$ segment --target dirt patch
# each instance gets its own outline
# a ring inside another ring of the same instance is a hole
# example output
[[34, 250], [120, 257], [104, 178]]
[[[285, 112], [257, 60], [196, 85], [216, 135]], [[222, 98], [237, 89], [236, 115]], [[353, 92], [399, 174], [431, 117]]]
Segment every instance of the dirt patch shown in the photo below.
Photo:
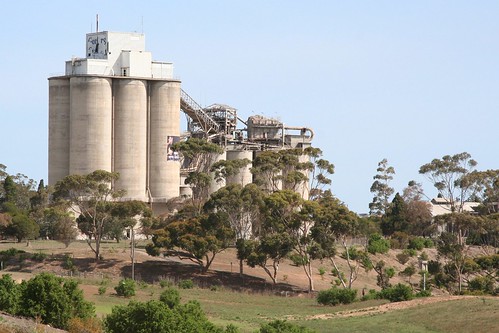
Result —
[[352, 310], [336, 312], [337, 313], [323, 314], [310, 316], [305, 318], [305, 320], [324, 319], [336, 318], [343, 317], [350, 317], [372, 315], [376, 314], [380, 314], [397, 310], [405, 309], [434, 303], [451, 301], [463, 299], [468, 298], [478, 298], [475, 296], [441, 296], [437, 297], [432, 297], [420, 298], [408, 301], [389, 303], [373, 307], [369, 307], [361, 309]]

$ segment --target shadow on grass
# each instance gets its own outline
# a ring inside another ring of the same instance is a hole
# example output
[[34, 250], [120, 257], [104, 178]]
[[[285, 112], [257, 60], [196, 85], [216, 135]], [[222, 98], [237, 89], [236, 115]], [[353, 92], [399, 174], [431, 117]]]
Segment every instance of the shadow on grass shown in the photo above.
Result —
[[[150, 283], [156, 283], [162, 280], [168, 280], [176, 284], [181, 280], [190, 279], [194, 281], [196, 285], [202, 288], [221, 287], [237, 291], [273, 293], [283, 294], [292, 293], [300, 293], [304, 291], [297, 287], [289, 284], [281, 283], [274, 285], [261, 278], [244, 274], [241, 276], [237, 273], [233, 273], [222, 271], [210, 270], [205, 273], [201, 273], [198, 265], [173, 261], [144, 261], [135, 265], [135, 276], [137, 280], [141, 280]], [[126, 277], [131, 277], [131, 265], [123, 266], [120, 274]]]

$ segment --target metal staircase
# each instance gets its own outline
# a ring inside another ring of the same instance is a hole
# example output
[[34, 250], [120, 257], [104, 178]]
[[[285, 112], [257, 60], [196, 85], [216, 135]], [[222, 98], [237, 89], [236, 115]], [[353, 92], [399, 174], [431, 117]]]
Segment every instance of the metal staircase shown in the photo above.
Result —
[[215, 121], [204, 111], [202, 107], [198, 104], [183, 90], [181, 90], [181, 97], [180, 102], [181, 110], [192, 119], [195, 124], [200, 127], [203, 132], [209, 135], [210, 134], [218, 133], [220, 129], [220, 125]]

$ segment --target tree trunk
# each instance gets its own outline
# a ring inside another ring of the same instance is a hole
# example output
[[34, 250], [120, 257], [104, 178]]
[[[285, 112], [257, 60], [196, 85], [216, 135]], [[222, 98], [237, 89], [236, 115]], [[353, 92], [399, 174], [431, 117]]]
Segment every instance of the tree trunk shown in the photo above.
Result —
[[239, 271], [240, 277], [243, 277], [244, 272], [243, 271], [244, 263], [243, 259], [240, 259], [239, 262], [239, 266], [240, 270]]

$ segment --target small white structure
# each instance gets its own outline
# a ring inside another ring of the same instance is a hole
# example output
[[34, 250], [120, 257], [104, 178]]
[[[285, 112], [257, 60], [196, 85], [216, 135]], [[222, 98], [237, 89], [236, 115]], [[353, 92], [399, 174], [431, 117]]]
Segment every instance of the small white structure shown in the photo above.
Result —
[[70, 61], [66, 61], [66, 75], [93, 75], [164, 79], [173, 79], [173, 64], [169, 62], [160, 62], [152, 60], [152, 56], [150, 52], [145, 51], [145, 34], [125, 32], [114, 32], [104, 31], [86, 34], [86, 58], [74, 58]]
[[[452, 213], [452, 208], [449, 200], [445, 198], [438, 197], [430, 200], [430, 207], [431, 213], [433, 217], [441, 215], [448, 214]], [[471, 213], [475, 212], [475, 208], [481, 204], [477, 202], [464, 202], [462, 205], [462, 212], [466, 212]], [[438, 233], [445, 231], [445, 226], [438, 226]]]

